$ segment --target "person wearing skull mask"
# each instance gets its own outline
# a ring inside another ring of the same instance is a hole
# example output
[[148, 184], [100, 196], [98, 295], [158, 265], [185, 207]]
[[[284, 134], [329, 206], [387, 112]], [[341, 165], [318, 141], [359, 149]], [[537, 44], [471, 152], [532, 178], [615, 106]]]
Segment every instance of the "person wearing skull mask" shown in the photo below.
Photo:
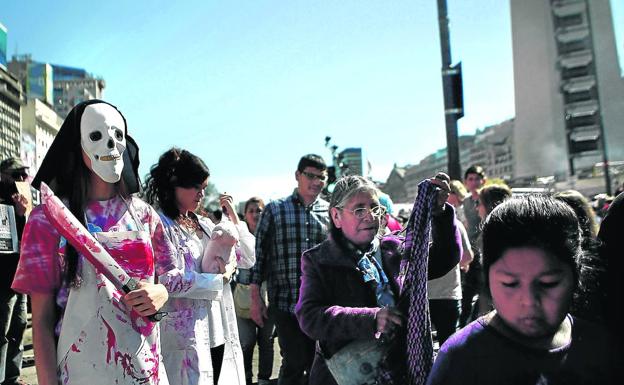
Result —
[[101, 100], [90, 100], [79, 104], [70, 111], [34, 179], [33, 186], [37, 189], [43, 181], [62, 199], [72, 212], [104, 246], [126, 272], [139, 282], [139, 288], [125, 295], [78, 253], [49, 222], [41, 207], [34, 208], [24, 229], [21, 257], [12, 287], [16, 291], [29, 294], [32, 300], [32, 320], [38, 384], [122, 384], [169, 384], [161, 360], [158, 324], [145, 318], [159, 310], [168, 298], [168, 290], [181, 290], [180, 277], [174, 266], [174, 247], [166, 240], [158, 214], [146, 203], [131, 195], [138, 191], [138, 146], [127, 133], [126, 120], [116, 107]]

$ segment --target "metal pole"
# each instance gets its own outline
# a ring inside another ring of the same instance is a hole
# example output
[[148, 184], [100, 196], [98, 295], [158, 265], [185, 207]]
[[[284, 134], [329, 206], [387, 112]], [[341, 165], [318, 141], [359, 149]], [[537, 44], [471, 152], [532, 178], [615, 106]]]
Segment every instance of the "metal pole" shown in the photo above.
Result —
[[458, 138], [457, 117], [459, 113], [453, 101], [453, 89], [452, 76], [456, 73], [454, 68], [451, 67], [451, 58], [450, 41], [446, 0], [437, 0], [440, 41], [442, 61], [442, 70], [443, 89], [445, 113], [447, 148], [448, 174], [451, 178], [461, 180], [461, 170], [459, 154]]

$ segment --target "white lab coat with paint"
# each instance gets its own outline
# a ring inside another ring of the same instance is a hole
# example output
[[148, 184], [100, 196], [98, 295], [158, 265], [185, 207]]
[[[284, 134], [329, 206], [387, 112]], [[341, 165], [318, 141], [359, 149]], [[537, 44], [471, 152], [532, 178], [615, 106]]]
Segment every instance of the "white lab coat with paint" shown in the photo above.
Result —
[[[175, 222], [161, 213], [161, 218], [165, 228], [165, 232], [177, 249], [177, 267], [184, 271], [183, 277], [164, 274], [159, 281], [170, 289], [170, 298], [164, 309], [169, 313], [161, 322], [161, 338], [164, 363], [171, 385], [213, 385], [213, 374], [210, 348], [225, 343], [224, 354], [219, 384], [245, 385], [245, 377], [243, 360], [230, 285], [224, 283], [222, 274], [201, 273], [201, 256], [215, 225], [208, 219], [200, 216], [199, 221], [204, 233], [202, 239], [186, 231]], [[240, 240], [237, 246], [238, 266], [242, 268], [250, 268], [255, 262], [255, 238], [248, 230], [245, 223], [237, 225], [240, 235]]]

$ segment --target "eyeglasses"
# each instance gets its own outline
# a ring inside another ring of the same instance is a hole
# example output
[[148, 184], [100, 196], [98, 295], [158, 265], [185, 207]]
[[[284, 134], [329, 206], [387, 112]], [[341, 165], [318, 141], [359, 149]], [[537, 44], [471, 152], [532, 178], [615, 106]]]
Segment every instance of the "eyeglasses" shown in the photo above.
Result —
[[357, 219], [363, 219], [370, 213], [373, 218], [380, 218], [386, 214], [386, 208], [383, 206], [376, 206], [372, 208], [363, 207], [350, 210], [345, 208], [341, 208], [341, 209], [352, 213]]
[[28, 177], [28, 174], [24, 172], [13, 172], [11, 175], [13, 179], [17, 179], [24, 178], [24, 179]]
[[326, 182], [328, 178], [327, 174], [322, 174], [320, 175], [312, 173], [305, 171], [301, 171], [301, 175], [302, 174], [307, 177], [310, 181], [315, 181], [313, 180], [317, 179], [322, 182]]

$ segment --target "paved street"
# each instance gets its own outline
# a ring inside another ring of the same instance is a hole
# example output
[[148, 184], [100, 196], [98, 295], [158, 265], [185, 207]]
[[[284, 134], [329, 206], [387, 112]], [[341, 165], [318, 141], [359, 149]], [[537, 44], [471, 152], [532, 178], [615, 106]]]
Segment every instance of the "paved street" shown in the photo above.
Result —
[[[30, 326], [30, 313], [29, 316], [29, 323], [24, 340], [24, 345], [25, 349], [24, 356], [24, 367], [22, 373], [22, 379], [29, 384], [36, 385], [37, 381], [36, 372], [34, 364], [34, 358], [32, 346], [32, 330]], [[277, 340], [275, 340], [273, 373], [271, 378], [273, 384], [277, 384], [277, 380], [281, 359], [279, 352], [279, 346]], [[254, 352], [253, 363], [254, 373], [257, 373], [258, 361], [257, 348]], [[437, 342], [434, 341], [434, 351], [437, 353], [439, 347]], [[256, 384], [257, 379], [254, 375], [254, 384]]]
[[[32, 347], [32, 330], [30, 326], [30, 313], [29, 315], [29, 323], [24, 340], [25, 353], [24, 354], [24, 367], [22, 373], [22, 379], [29, 384], [36, 385], [37, 381], [36, 372], [34, 364], [34, 357]], [[276, 339], [275, 344], [275, 352], [272, 378], [274, 383], [277, 384], [277, 380], [281, 359], [279, 352], [279, 347]], [[257, 373], [258, 360], [257, 353], [257, 348], [254, 354], [253, 363], [254, 373]], [[258, 381], [257, 380], [254, 376], [254, 381]]]

